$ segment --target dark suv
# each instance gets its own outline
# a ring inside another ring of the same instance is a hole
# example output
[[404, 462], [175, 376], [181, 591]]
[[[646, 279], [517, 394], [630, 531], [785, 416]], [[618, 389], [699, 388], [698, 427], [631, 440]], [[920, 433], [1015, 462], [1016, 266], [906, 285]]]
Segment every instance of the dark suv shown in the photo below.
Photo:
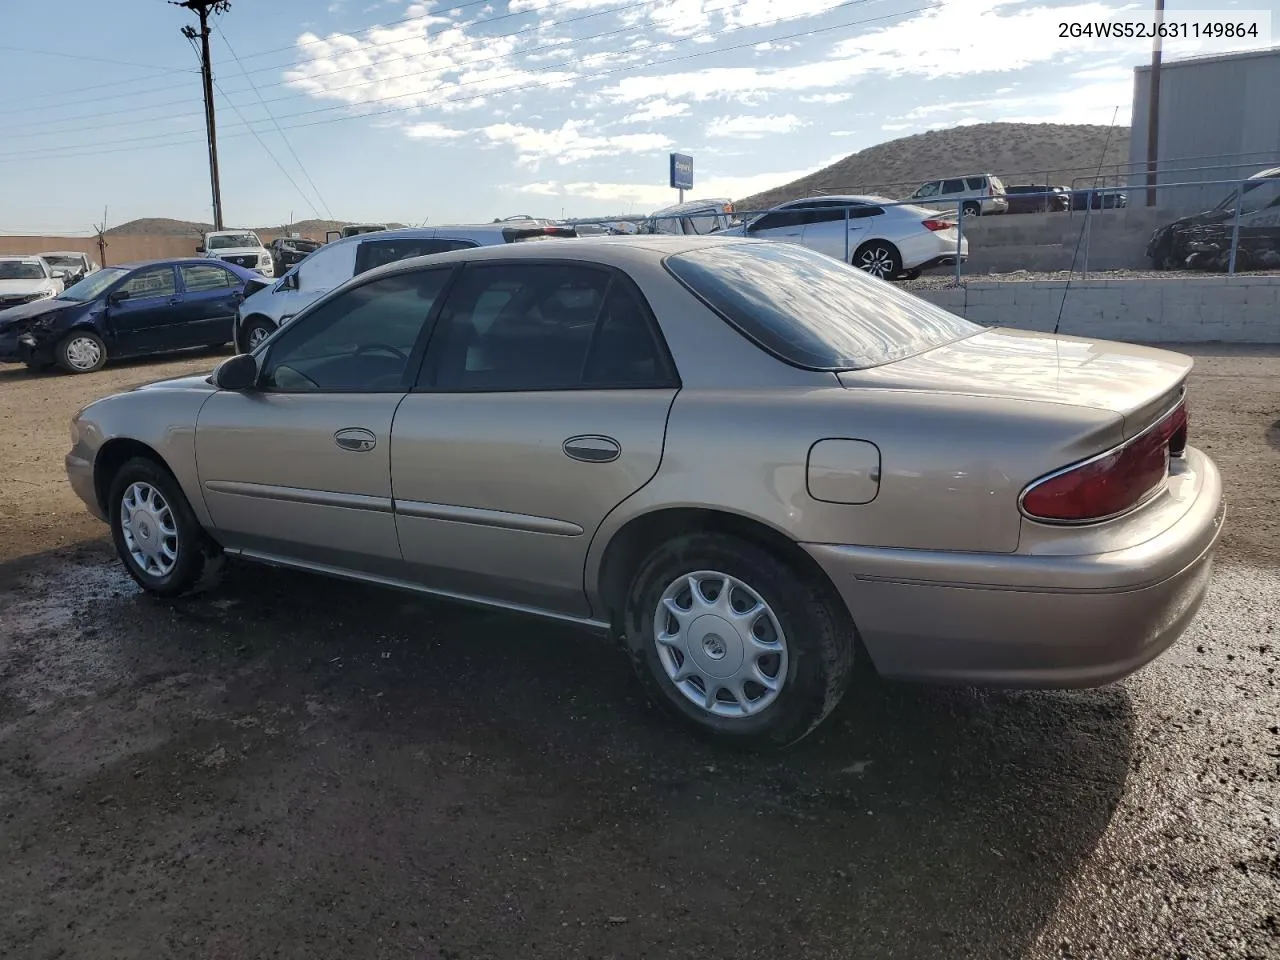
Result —
[[269, 244], [268, 249], [272, 257], [275, 269], [273, 274], [277, 277], [282, 277], [287, 270], [298, 263], [323, 245], [320, 241], [298, 237], [282, 237], [274, 240]]
[[1046, 185], [1028, 184], [1006, 185], [1005, 192], [1008, 202], [1007, 213], [1065, 212], [1070, 208], [1070, 201], [1065, 188]]

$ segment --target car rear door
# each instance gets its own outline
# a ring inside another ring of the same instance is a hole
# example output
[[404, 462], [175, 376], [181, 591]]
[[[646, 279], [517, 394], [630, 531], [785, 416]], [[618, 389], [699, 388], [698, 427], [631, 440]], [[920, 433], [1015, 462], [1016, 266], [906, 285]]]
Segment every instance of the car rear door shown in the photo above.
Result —
[[179, 293], [175, 267], [169, 263], [138, 269], [114, 290], [113, 294], [127, 294], [126, 298], [110, 304], [107, 309], [107, 325], [112, 341], [108, 348], [110, 354], [118, 356], [167, 351], [184, 345], [180, 329], [183, 320], [182, 299]]
[[392, 433], [391, 465], [397, 530], [409, 574], [420, 583], [454, 595], [475, 596], [572, 617], [591, 616], [583, 585], [587, 548], [606, 514], [653, 478], [661, 458], [667, 417], [678, 388], [674, 370], [647, 305], [630, 279], [619, 271], [564, 260], [522, 261], [515, 263], [467, 264], [451, 291], [429, 349], [420, 382], [397, 410]]
[[364, 240], [359, 244], [355, 259], [354, 274], [358, 275], [379, 266], [414, 257], [430, 255], [478, 245], [472, 242], [436, 238], [432, 236], [415, 236], [402, 238]]
[[392, 512], [390, 463], [391, 425], [397, 408], [418, 370], [435, 310], [453, 271], [447, 267], [391, 274], [348, 289], [307, 311], [275, 338], [260, 359], [259, 387], [242, 392], [218, 391], [205, 402], [197, 419], [195, 442], [201, 490], [222, 544], [258, 558], [283, 559], [324, 569], [392, 576], [399, 571], [400, 551]]
[[243, 298], [244, 281], [226, 268], [213, 263], [178, 265], [181, 303], [178, 307], [182, 320], [175, 331], [175, 337], [181, 341], [181, 346], [218, 346], [233, 339], [235, 313]]

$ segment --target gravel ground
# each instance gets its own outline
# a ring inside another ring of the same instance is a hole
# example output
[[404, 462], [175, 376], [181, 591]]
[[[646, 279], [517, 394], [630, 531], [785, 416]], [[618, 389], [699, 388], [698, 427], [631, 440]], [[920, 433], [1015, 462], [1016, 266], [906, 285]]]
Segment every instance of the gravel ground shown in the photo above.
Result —
[[[1019, 282], [1057, 280], [1064, 281], [1140, 279], [1223, 278], [1224, 274], [1204, 271], [1154, 271], [1130, 270], [1090, 271], [1086, 276], [1079, 271], [1054, 271], [1042, 272], [1020, 270], [1007, 273], [962, 273], [962, 283], [994, 282]], [[903, 288], [912, 291], [940, 289], [955, 285], [954, 269], [935, 271], [914, 280], [900, 282]], [[1280, 271], [1253, 271], [1239, 276], [1253, 277], [1268, 276], [1280, 276]]]
[[166, 604], [139, 594], [59, 478], [68, 415], [86, 399], [133, 383], [210, 367], [211, 356], [115, 367], [89, 377], [41, 377], [0, 369], [0, 909], [0, 958], [487, 957], [1280, 958], [1280, 537], [1280, 351], [1201, 348], [1193, 381], [1193, 438], [1218, 460], [1229, 486], [1230, 512], [1211, 595], [1187, 636], [1147, 669], [1122, 683], [1092, 691], [1029, 693], [911, 687], [862, 675], [822, 732], [781, 757], [727, 755], [688, 739], [642, 702], [624, 660], [599, 642], [558, 627], [275, 570], [233, 565], [220, 590], [196, 600]]

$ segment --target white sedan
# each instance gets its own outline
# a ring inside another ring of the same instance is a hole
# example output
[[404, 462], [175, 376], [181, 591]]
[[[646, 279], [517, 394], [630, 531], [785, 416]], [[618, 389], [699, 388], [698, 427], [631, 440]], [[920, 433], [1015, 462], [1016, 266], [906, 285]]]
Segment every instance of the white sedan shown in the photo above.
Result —
[[56, 297], [64, 291], [65, 285], [61, 276], [55, 276], [46, 262], [39, 257], [31, 256], [23, 257], [5, 256], [0, 258], [0, 311], [34, 301]]
[[877, 196], [828, 196], [790, 201], [739, 225], [720, 232], [716, 236], [734, 235], [796, 243], [837, 258], [884, 280], [913, 279], [926, 269], [955, 265], [957, 254], [962, 263], [968, 258], [968, 241], [957, 235], [955, 216]]

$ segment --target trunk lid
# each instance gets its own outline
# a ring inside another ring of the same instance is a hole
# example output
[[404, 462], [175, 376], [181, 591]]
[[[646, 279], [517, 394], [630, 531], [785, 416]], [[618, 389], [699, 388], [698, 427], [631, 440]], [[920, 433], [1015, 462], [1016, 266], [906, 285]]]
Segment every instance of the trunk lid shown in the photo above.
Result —
[[839, 378], [844, 387], [877, 388], [937, 392], [1086, 407], [1113, 412], [1123, 418], [1123, 432], [1126, 439], [1142, 431], [1172, 407], [1182, 393], [1193, 362], [1190, 357], [1164, 350], [1129, 344], [1006, 329], [992, 329], [918, 355], [870, 369], [839, 373]]

